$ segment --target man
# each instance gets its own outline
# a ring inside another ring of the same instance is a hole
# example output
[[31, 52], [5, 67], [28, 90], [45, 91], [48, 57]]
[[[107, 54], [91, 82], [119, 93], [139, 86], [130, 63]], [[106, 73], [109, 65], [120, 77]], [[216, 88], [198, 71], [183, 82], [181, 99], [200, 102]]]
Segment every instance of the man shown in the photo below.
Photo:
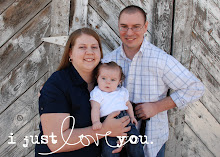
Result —
[[[167, 110], [171, 109], [175, 107], [182, 108], [186, 106], [187, 104], [197, 100], [204, 94], [204, 87], [200, 80], [199, 80], [175, 59], [160, 49], [156, 47], [147, 41], [144, 36], [147, 30], [148, 24], [144, 10], [139, 7], [131, 5], [125, 8], [120, 13], [118, 22], [120, 37], [122, 41], [122, 45], [111, 53], [104, 57], [103, 62], [115, 61], [117, 63], [121, 66], [126, 77], [123, 85], [128, 89], [130, 97], [129, 98], [131, 102], [135, 103], [135, 113], [137, 117], [142, 119], [142, 121], [150, 118], [150, 120], [146, 121], [146, 128], [145, 133], [147, 136], [149, 143], [144, 145], [145, 157], [163, 157], [165, 152], [165, 143], [168, 139], [169, 130], [168, 127], [168, 123]], [[167, 96], [168, 89], [172, 89], [175, 91], [169, 96]]]

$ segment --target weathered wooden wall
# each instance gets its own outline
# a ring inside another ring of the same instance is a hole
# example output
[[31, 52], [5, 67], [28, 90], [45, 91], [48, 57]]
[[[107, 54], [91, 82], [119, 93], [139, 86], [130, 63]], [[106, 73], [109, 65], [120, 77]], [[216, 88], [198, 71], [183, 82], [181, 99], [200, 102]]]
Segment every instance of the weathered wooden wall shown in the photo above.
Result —
[[[215, 156], [219, 156], [216, 149], [220, 148], [220, 118], [218, 113], [220, 113], [219, 96], [220, 70], [219, 58], [220, 28], [220, 2], [217, 0], [158, 0], [154, 1], [148, 0], [37, 0], [9, 0], [0, 2], [0, 92], [0, 156], [16, 157], [23, 156], [34, 156], [34, 145], [30, 143], [28, 148], [23, 147], [23, 136], [38, 135], [38, 125], [39, 123], [37, 94], [41, 86], [53, 71], [55, 71], [62, 55], [63, 47], [58, 45], [50, 44], [40, 41], [43, 37], [68, 35], [71, 32], [80, 27], [90, 27], [97, 31], [101, 37], [104, 53], [108, 53], [119, 46], [120, 42], [119, 34], [117, 26], [117, 21], [120, 10], [126, 6], [132, 4], [140, 6], [148, 13], [147, 16], [149, 23], [148, 31], [146, 34], [147, 39], [179, 60], [182, 64], [193, 72], [205, 84], [206, 90], [205, 95], [198, 101], [190, 105], [184, 110], [173, 109], [169, 111], [170, 131], [170, 136], [166, 146], [166, 157], [193, 156], [210, 157]], [[14, 137], [16, 137], [16, 144], [12, 145], [8, 144], [10, 133], [14, 133]]]
[[[37, 94], [42, 83], [46, 81], [49, 63], [48, 60], [49, 44], [43, 43], [40, 39], [45, 36], [50, 36], [51, 18], [51, 0], [37, 0], [39, 1], [31, 0], [9, 0], [5, 1], [0, 1], [0, 77], [0, 133], [0, 156], [3, 157], [34, 156], [34, 145], [30, 143], [28, 148], [23, 147], [23, 140], [25, 136], [34, 135], [39, 135], [38, 127], [39, 123]], [[10, 145], [8, 143], [10, 133], [13, 133], [16, 138], [16, 144]]]

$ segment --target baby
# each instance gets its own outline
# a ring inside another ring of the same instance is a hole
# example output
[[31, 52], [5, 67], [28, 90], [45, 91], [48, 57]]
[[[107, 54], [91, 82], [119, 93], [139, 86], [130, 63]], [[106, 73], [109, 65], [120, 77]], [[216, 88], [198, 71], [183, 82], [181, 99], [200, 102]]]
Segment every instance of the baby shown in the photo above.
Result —
[[[121, 67], [114, 62], [107, 63], [103, 63], [98, 66], [96, 76], [98, 85], [91, 91], [90, 96], [91, 108], [92, 106], [91, 113], [91, 117], [93, 125], [93, 130], [99, 130], [102, 126], [102, 121], [111, 113], [115, 111], [121, 111], [119, 115], [115, 118], [120, 118], [124, 116], [129, 115], [131, 122], [128, 126], [131, 126], [131, 130], [127, 134], [129, 135], [127, 136], [134, 135], [138, 136], [139, 134], [135, 126], [137, 125], [137, 121], [134, 116], [133, 108], [129, 100], [129, 94], [127, 89], [121, 86], [121, 84], [124, 79], [124, 75]], [[130, 157], [144, 157], [143, 147], [139, 141], [137, 144], [128, 143], [125, 145], [127, 153]], [[113, 148], [107, 145], [105, 139], [101, 139], [102, 147], [102, 154], [104, 157], [119, 156], [121, 154], [112, 154]], [[116, 137], [108, 137], [107, 139], [109, 144], [116, 147], [118, 138]], [[100, 117], [102, 118], [100, 122]]]

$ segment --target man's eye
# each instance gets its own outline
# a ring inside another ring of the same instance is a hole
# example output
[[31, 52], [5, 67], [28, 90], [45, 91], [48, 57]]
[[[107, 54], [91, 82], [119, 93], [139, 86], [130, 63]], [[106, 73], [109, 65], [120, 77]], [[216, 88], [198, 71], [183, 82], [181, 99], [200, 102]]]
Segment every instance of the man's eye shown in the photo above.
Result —
[[140, 26], [135, 26], [132, 28], [140, 28]]

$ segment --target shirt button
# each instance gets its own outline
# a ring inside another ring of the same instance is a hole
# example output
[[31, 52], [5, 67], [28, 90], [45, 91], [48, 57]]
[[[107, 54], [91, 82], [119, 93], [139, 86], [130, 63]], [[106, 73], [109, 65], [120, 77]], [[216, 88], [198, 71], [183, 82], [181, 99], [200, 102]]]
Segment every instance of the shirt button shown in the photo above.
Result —
[[181, 102], [184, 104], [187, 102], [183, 99], [181, 99]]
[[41, 107], [41, 110], [43, 110], [43, 107]]

